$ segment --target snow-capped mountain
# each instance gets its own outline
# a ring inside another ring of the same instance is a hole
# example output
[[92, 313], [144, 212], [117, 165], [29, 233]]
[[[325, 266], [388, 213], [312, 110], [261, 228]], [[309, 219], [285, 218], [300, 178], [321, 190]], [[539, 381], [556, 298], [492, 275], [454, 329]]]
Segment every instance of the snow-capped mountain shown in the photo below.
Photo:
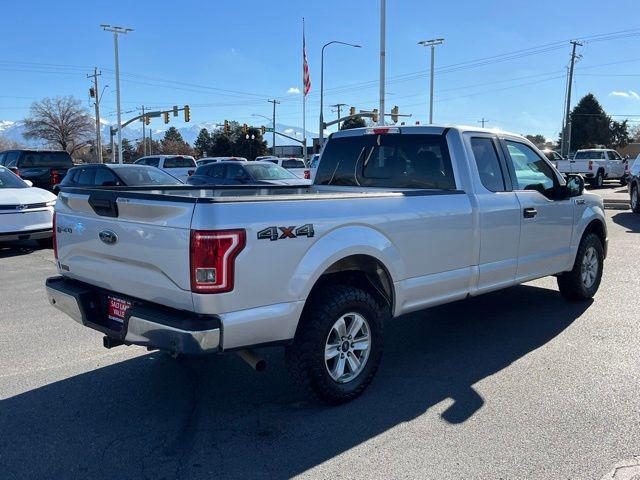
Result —
[[[25, 139], [23, 135], [24, 131], [24, 122], [18, 121], [0, 120], [0, 136], [7, 140], [15, 142], [28, 147], [41, 148], [46, 146], [42, 141]], [[203, 122], [201, 123], [182, 126], [177, 128], [185, 141], [192, 145], [197, 137], [201, 129], [205, 128], [210, 132], [214, 131], [222, 126], [213, 122]], [[129, 125], [123, 129], [123, 137], [134, 142], [142, 139], [143, 130], [142, 125], [138, 126]], [[277, 131], [299, 139], [303, 138], [301, 128], [283, 124], [276, 123], [276, 129]], [[103, 120], [101, 123], [103, 125], [102, 132], [102, 138], [103, 144], [108, 145], [109, 141], [109, 124]], [[151, 127], [152, 139], [161, 140], [167, 128], [160, 129]], [[276, 136], [276, 145], [288, 145], [294, 143], [290, 140], [281, 136]], [[307, 141], [310, 146], [312, 139], [318, 134], [307, 130]], [[265, 133], [265, 139], [270, 147], [272, 142], [272, 137], [271, 133]], [[149, 127], [147, 127], [147, 135], [149, 135]]]

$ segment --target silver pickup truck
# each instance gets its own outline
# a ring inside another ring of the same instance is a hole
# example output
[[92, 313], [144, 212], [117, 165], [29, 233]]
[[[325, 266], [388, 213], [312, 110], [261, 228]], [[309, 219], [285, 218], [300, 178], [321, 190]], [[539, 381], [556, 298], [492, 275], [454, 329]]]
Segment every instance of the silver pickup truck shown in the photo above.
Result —
[[577, 175], [565, 180], [530, 142], [518, 135], [458, 127], [414, 126], [352, 129], [333, 134], [324, 148], [313, 186], [300, 188], [270, 187], [64, 188], [55, 208], [55, 251], [59, 275], [46, 281], [49, 302], [82, 325], [103, 332], [105, 347], [123, 344], [157, 348], [177, 354], [201, 354], [236, 351], [253, 365], [262, 365], [248, 348], [266, 345], [284, 345], [289, 368], [300, 383], [328, 403], [346, 402], [360, 394], [372, 380], [381, 360], [384, 339], [383, 324], [389, 318], [511, 286], [547, 275], [557, 275], [560, 293], [572, 301], [592, 298], [599, 286], [608, 242], [601, 197], [583, 193], [584, 181]]

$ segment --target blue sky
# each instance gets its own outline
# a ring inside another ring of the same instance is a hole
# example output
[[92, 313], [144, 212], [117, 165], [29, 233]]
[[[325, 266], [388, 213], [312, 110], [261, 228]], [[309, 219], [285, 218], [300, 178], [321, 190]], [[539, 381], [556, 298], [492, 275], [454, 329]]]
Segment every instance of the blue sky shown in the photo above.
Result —
[[[121, 38], [122, 104], [125, 112], [144, 104], [153, 108], [191, 104], [192, 122], [232, 120], [258, 125], [267, 122], [251, 114], [271, 116], [270, 98], [279, 98], [278, 123], [301, 126], [301, 96], [287, 91], [301, 86], [301, 18], [305, 16], [312, 90], [307, 103], [307, 129], [318, 131], [321, 45], [330, 39], [363, 44], [361, 49], [338, 46], [328, 47], [325, 54], [325, 105], [343, 103], [365, 109], [376, 108], [378, 95], [379, 1], [363, 0], [309, 2], [286, 0], [217, 2], [178, 1], [70, 2], [33, 1], [11, 2], [3, 6], [2, 48], [0, 52], [0, 120], [18, 120], [24, 117], [31, 102], [46, 96], [74, 95], [89, 107], [87, 75], [95, 65], [103, 70], [102, 84], [109, 84], [102, 103], [103, 117], [115, 120], [115, 90], [112, 36], [98, 28], [102, 22], [132, 27], [135, 31]], [[416, 45], [419, 40], [444, 36], [447, 42], [436, 50], [435, 121], [475, 125], [483, 117], [489, 120], [488, 125], [525, 134], [541, 133], [555, 139], [561, 123], [569, 49], [568, 40], [633, 29], [640, 34], [640, 7], [637, 1], [556, 0], [479, 2], [475, 1], [436, 2], [424, 0], [387, 0], [387, 106], [399, 105], [401, 111], [424, 123], [428, 113], [428, 50]], [[640, 35], [584, 43], [576, 70], [573, 103], [590, 90], [596, 95], [609, 113], [640, 121]], [[474, 65], [467, 62], [546, 45], [544, 53], [522, 52], [503, 62], [494, 57]], [[326, 106], [325, 119], [336, 115]]]

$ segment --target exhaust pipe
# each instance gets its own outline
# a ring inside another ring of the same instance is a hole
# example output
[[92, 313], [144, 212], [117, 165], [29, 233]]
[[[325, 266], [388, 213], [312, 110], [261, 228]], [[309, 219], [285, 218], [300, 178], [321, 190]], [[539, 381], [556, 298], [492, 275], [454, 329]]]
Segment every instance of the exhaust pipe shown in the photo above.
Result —
[[267, 365], [266, 361], [262, 358], [258, 357], [250, 350], [240, 350], [236, 352], [238, 356], [248, 364], [252, 368], [257, 372], [261, 372], [265, 370]]

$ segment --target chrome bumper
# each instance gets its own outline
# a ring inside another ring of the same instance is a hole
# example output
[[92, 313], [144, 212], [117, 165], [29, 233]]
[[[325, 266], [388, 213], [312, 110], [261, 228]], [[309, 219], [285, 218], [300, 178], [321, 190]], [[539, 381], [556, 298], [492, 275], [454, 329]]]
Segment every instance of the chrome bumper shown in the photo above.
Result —
[[50, 304], [70, 317], [78, 323], [101, 332], [124, 343], [145, 346], [182, 354], [199, 355], [218, 352], [221, 346], [221, 323], [217, 317], [201, 316], [188, 312], [171, 309], [152, 303], [134, 300], [134, 304], [127, 313], [120, 330], [114, 329], [113, 324], [106, 321], [106, 314], [100, 307], [103, 303], [104, 296], [108, 293], [89, 285], [59, 277], [53, 277], [46, 280], [46, 292]]

